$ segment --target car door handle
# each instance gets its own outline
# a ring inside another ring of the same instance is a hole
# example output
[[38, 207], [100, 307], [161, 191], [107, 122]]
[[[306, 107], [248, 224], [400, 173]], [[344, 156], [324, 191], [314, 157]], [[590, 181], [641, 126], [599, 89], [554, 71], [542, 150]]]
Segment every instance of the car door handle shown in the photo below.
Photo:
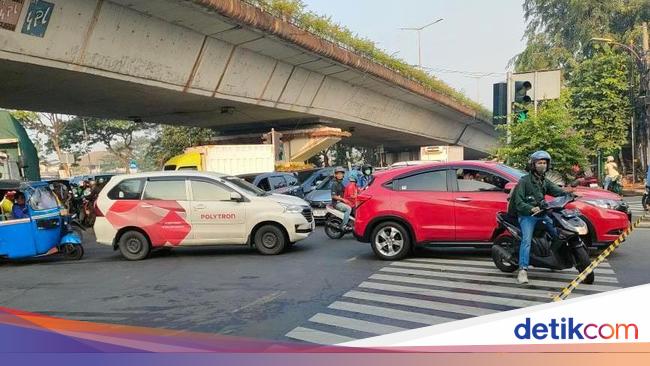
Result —
[[460, 197], [456, 198], [456, 201], [463, 202], [470, 202], [471, 200], [470, 198], [466, 197]]
[[206, 207], [206, 205], [202, 204], [198, 204], [194, 206], [195, 209], [200, 210], [205, 209]]

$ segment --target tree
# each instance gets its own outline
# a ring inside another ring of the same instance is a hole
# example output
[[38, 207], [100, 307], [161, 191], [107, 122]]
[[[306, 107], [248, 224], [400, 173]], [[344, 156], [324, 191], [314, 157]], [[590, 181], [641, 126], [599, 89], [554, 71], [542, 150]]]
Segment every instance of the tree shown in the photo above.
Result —
[[624, 55], [614, 53], [610, 50], [604, 50], [581, 62], [575, 70], [570, 82], [571, 100], [576, 122], [576, 127], [583, 132], [586, 145], [591, 148], [590, 155], [595, 156], [598, 149], [607, 153], [617, 150], [627, 142], [630, 119], [632, 112], [632, 108], [629, 96], [629, 86], [628, 79], [629, 73], [627, 61]]
[[[569, 104], [569, 99], [566, 93], [560, 99], [548, 101], [539, 107], [538, 113], [534, 113], [524, 122], [500, 126], [504, 134], [494, 155], [499, 161], [508, 161], [510, 165], [522, 169], [526, 168], [530, 154], [538, 150], [546, 150], [553, 158], [553, 168], [565, 178], [571, 176], [571, 169], [574, 163], [584, 167], [587, 162], [584, 141], [581, 133], [575, 129]], [[507, 135], [509, 131], [511, 141], [507, 143]]]
[[[135, 142], [139, 134], [145, 133], [153, 129], [154, 125], [146, 123], [142, 123], [120, 120], [110, 120], [95, 118], [81, 117], [77, 117], [73, 122], [76, 127], [85, 124], [89, 140], [91, 144], [99, 143], [103, 144], [106, 148], [119, 162], [121, 167], [128, 169], [130, 162], [135, 156], [135, 151], [136, 147]], [[78, 127], [75, 131], [79, 131]]]
[[[38, 138], [44, 137], [46, 141], [44, 143], [47, 151], [55, 153], [60, 163], [63, 159], [63, 154], [68, 146], [62, 141], [61, 137], [68, 126], [68, 120], [66, 116], [60, 114], [50, 113], [40, 113], [25, 111], [16, 111], [11, 113], [25, 128], [34, 132]], [[65, 168], [68, 174], [70, 174], [69, 168], [66, 164]]]
[[544, 68], [564, 68], [570, 72], [573, 65], [583, 57], [588, 56], [591, 50], [590, 41], [592, 37], [611, 37], [618, 41], [626, 44], [638, 40], [639, 32], [638, 26], [644, 21], [650, 18], [650, 2], [645, 0], [609, 1], [575, 0], [570, 1], [562, 0], [525, 0], [523, 6], [525, 18], [527, 25], [524, 36], [527, 41], [526, 49], [514, 59], [516, 71], [526, 71]]
[[170, 158], [176, 155], [183, 153], [185, 149], [189, 147], [203, 145], [209, 143], [212, 138], [216, 136], [215, 132], [210, 129], [196, 127], [164, 125], [157, 130], [156, 137], [147, 151], [147, 155], [150, 155], [155, 165], [159, 167]]

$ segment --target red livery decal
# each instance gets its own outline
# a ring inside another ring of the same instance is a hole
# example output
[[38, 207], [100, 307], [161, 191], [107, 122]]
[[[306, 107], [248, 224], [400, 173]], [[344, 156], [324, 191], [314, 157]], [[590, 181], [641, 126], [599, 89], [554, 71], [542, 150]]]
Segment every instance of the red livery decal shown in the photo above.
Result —
[[105, 216], [107, 220], [117, 230], [127, 226], [135, 226], [143, 229], [150, 239], [152, 246], [161, 246], [167, 243], [174, 245], [179, 245], [189, 234], [191, 230], [191, 226], [185, 218], [185, 210], [177, 201], [161, 201], [149, 200], [145, 201], [127, 200], [117, 200], [110, 208]]

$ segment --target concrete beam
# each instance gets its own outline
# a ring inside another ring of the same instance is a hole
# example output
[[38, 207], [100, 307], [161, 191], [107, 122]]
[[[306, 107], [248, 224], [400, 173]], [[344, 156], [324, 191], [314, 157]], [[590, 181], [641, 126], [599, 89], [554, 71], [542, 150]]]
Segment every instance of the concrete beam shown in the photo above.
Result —
[[[275, 33], [256, 27], [248, 27], [240, 20], [209, 12], [204, 1], [201, 6], [179, 0], [144, 1], [140, 0], [58, 0], [43, 38], [0, 29], [0, 72], [4, 76], [0, 88], [0, 107], [127, 119], [137, 117], [145, 121], [165, 123], [177, 123], [222, 129], [251, 127], [266, 124], [276, 125], [285, 120], [323, 118], [331, 121], [333, 127], [357, 129], [352, 138], [358, 142], [400, 147], [457, 143], [487, 153], [496, 142], [493, 128], [450, 106], [382, 78], [363, 68], [353, 68], [333, 56], [329, 58], [305, 51], [303, 45], [271, 37]], [[223, 106], [234, 107], [234, 112], [225, 114], [221, 112]]]

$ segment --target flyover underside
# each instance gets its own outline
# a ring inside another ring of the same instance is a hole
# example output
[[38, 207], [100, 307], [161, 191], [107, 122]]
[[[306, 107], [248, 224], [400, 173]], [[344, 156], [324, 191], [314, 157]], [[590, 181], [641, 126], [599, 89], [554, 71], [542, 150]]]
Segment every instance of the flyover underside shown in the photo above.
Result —
[[[349, 143], [370, 146], [383, 145], [386, 150], [399, 150], [428, 145], [447, 144], [447, 142], [424, 136], [344, 120], [330, 119], [324, 120], [316, 115], [301, 113], [225, 99], [215, 98], [135, 82], [131, 82], [87, 73], [0, 59], [0, 74], [2, 78], [0, 85], [0, 107], [11, 109], [21, 109], [107, 118], [138, 120], [148, 122], [207, 127], [226, 133], [248, 130], [268, 131], [271, 127], [280, 128], [296, 128], [318, 123], [353, 131], [351, 137], [344, 140]], [[483, 152], [472, 150], [469, 155], [485, 156]], [[223, 111], [223, 107], [234, 107], [231, 113]]]

